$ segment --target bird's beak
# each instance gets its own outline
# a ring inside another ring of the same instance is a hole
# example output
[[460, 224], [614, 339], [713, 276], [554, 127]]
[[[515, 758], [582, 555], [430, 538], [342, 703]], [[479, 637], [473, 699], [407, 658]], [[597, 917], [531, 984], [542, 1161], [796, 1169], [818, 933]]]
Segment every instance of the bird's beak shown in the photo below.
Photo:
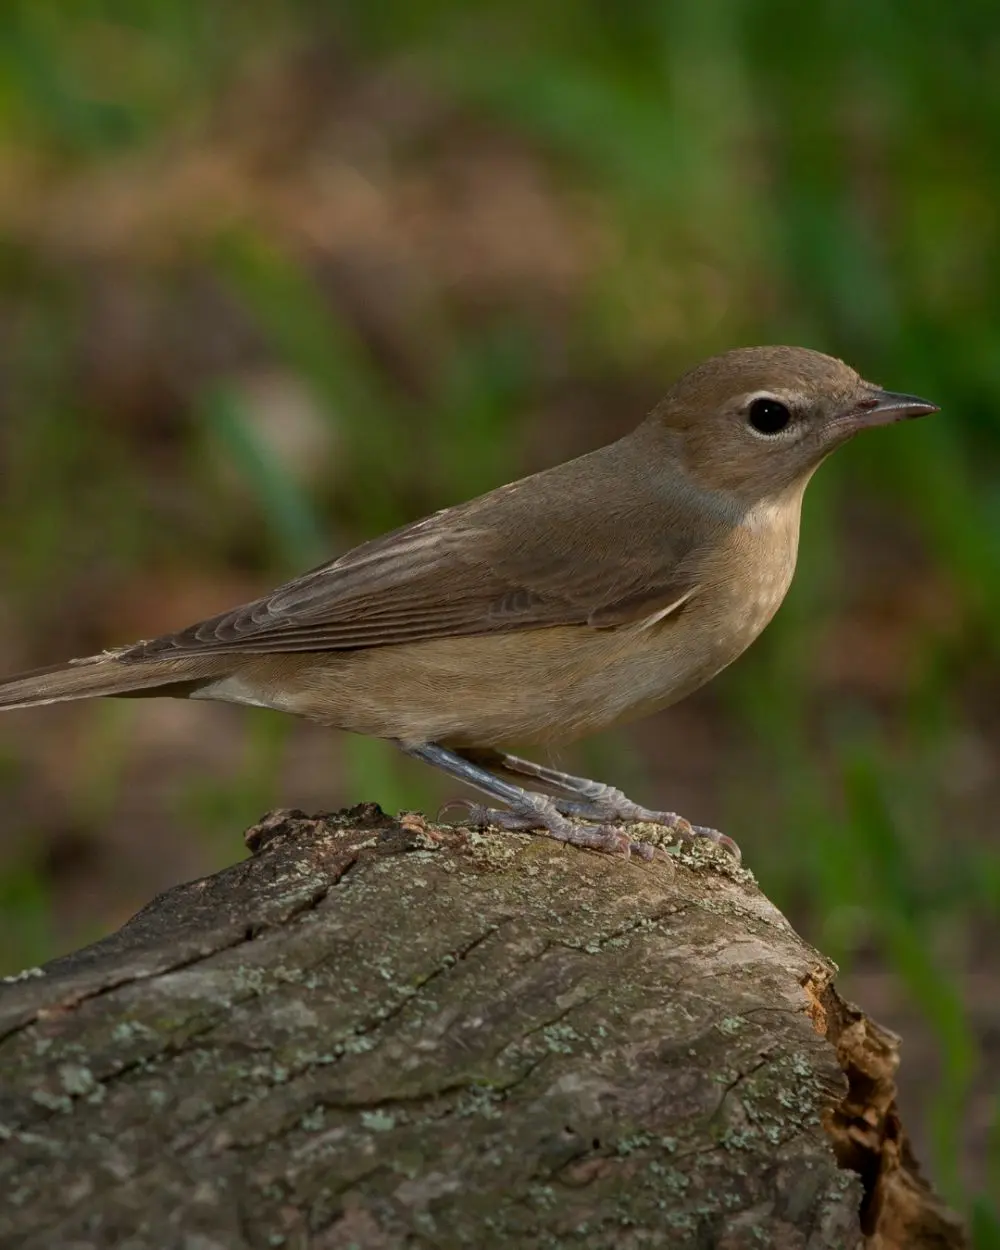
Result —
[[868, 397], [856, 406], [853, 412], [847, 415], [847, 421], [857, 429], [873, 427], [894, 423], [899, 420], [918, 417], [930, 414], [940, 410], [937, 405], [916, 396], [874, 389]]

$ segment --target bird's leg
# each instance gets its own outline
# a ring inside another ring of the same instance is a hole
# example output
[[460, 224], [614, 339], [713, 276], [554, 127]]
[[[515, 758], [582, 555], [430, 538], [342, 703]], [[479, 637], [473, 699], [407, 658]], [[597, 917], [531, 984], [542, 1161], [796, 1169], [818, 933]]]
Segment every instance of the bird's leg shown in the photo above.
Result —
[[511, 776], [528, 776], [574, 797], [568, 800], [557, 796], [552, 799], [557, 811], [564, 815], [602, 822], [647, 822], [664, 825], [682, 837], [704, 837], [724, 847], [739, 861], [741, 857], [740, 849], [733, 839], [711, 828], [693, 825], [677, 813], [651, 810], [636, 804], [620, 790], [607, 784], [571, 775], [504, 752], [496, 751], [461, 752], [481, 765]]
[[595, 828], [575, 823], [559, 810], [558, 801], [546, 795], [528, 791], [499, 778], [473, 760], [434, 743], [416, 745], [398, 744], [406, 754], [436, 767], [507, 805], [507, 811], [478, 807], [473, 808], [478, 822], [497, 825], [508, 830], [542, 829], [558, 841], [625, 856], [635, 852], [648, 859], [652, 854], [652, 848], [647, 844], [633, 842], [623, 832], [602, 826]]

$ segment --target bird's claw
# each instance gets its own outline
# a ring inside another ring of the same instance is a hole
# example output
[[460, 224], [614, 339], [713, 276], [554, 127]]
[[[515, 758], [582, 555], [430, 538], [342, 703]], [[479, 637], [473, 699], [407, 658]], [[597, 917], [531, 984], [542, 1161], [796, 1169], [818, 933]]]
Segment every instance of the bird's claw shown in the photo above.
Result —
[[658, 813], [666, 819], [656, 822], [666, 825], [677, 837], [679, 841], [694, 842], [698, 839], [704, 838], [725, 850], [740, 864], [742, 860], [742, 853], [739, 846], [734, 839], [712, 828], [693, 824], [675, 813]]
[[476, 828], [498, 827], [506, 831], [518, 832], [539, 831], [558, 841], [626, 858], [634, 855], [646, 861], [652, 858], [655, 852], [651, 844], [633, 841], [623, 830], [605, 824], [593, 825], [575, 823], [561, 817], [556, 813], [548, 814], [541, 812], [518, 812], [506, 809], [494, 809], [461, 797], [446, 802], [438, 811], [438, 820], [448, 809], [461, 805], [468, 812], [468, 824]]

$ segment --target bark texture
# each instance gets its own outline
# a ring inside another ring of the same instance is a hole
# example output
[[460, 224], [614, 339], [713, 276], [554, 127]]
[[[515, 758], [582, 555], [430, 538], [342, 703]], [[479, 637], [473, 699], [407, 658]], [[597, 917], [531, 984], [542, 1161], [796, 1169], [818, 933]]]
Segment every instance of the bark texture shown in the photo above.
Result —
[[630, 862], [560, 847], [549, 839], [431, 826], [415, 815], [396, 820], [368, 805], [330, 817], [274, 812], [246, 835], [253, 857], [215, 876], [170, 890], [105, 941], [0, 986], [0, 1245], [208, 1250], [285, 1246], [332, 1250], [522, 1247], [874, 1250], [965, 1245], [961, 1228], [919, 1177], [894, 1106], [897, 1040], [837, 997], [831, 964], [803, 943], [745, 872], [713, 848], [658, 853], [652, 863]]

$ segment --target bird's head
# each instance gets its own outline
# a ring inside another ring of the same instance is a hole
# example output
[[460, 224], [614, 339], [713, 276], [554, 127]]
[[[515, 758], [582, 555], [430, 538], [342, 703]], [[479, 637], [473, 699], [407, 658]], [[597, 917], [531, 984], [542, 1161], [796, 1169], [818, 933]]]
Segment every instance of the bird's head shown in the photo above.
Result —
[[777, 346], [737, 349], [704, 361], [680, 377], [648, 419], [653, 429], [667, 433], [672, 450], [686, 475], [699, 487], [733, 496], [746, 505], [804, 487], [816, 467], [830, 452], [861, 430], [935, 412], [938, 406], [917, 397], [888, 391], [868, 382], [842, 361], [815, 351], [797, 347]]

